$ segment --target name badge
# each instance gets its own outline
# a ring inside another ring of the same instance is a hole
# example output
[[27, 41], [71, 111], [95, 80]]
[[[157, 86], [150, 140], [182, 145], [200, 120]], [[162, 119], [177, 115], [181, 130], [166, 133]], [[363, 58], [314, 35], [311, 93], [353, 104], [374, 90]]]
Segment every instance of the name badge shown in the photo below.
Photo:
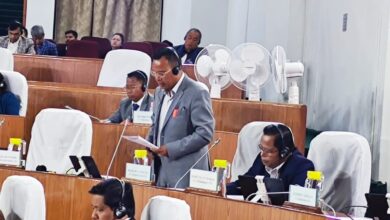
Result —
[[130, 163], [126, 163], [126, 172], [125, 176], [126, 178], [131, 179], [143, 181], [151, 181], [151, 166], [142, 165]]
[[317, 197], [317, 189], [301, 187], [302, 186], [290, 185], [289, 198], [289, 202], [307, 206], [316, 207]]
[[195, 169], [191, 169], [190, 174], [190, 181], [189, 186], [193, 188], [202, 189], [212, 191], [217, 191], [218, 183], [218, 174], [219, 173], [210, 171]]
[[0, 164], [16, 166], [20, 166], [20, 162], [21, 158], [20, 157], [20, 152], [18, 151], [12, 151], [4, 150], [0, 150]]
[[151, 111], [134, 111], [133, 114], [133, 123], [140, 124], [147, 124], [151, 125], [152, 123], [152, 119], [151, 119], [153, 112]]

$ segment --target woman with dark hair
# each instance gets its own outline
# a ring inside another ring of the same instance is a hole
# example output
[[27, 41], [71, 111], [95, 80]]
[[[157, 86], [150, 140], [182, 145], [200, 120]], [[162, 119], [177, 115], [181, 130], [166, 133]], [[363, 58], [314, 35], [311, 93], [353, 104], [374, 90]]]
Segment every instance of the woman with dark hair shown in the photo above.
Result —
[[112, 36], [111, 41], [112, 50], [118, 49], [122, 48], [122, 46], [124, 42], [124, 35], [120, 33], [116, 33]]
[[12, 92], [8, 91], [7, 90], [7, 84], [6, 84], [4, 76], [0, 73], [0, 114], [9, 115], [19, 115], [20, 105], [20, 101]]
[[[314, 170], [314, 166], [312, 162], [301, 155], [295, 146], [291, 129], [282, 124], [272, 124], [265, 127], [259, 144], [260, 152], [258, 156], [255, 160], [252, 166], [244, 175], [249, 176], [254, 176], [259, 175], [272, 178], [277, 178], [282, 179], [284, 186], [284, 190], [288, 191], [290, 185], [297, 185], [304, 186], [305, 180], [307, 176], [307, 171]], [[238, 181], [230, 183], [227, 187], [227, 193], [230, 194], [240, 195], [241, 192]]]
[[93, 209], [91, 218], [94, 220], [134, 220], [135, 212], [135, 204], [134, 200], [132, 187], [130, 183], [114, 178], [110, 179], [104, 180], [91, 188], [89, 192], [92, 195], [91, 202]]

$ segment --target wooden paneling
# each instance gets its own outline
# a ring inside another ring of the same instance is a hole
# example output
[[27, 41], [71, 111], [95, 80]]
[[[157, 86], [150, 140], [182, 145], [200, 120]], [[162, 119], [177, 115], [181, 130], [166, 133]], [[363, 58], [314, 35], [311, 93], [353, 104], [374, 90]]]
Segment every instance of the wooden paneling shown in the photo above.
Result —
[[[190, 207], [192, 219], [198, 220], [205, 219], [222, 219], [226, 220], [249, 219], [262, 219], [266, 220], [270, 219], [279, 220], [293, 219], [308, 220], [317, 220], [326, 219], [325, 216], [274, 206], [231, 200], [212, 195], [207, 195], [190, 192], [183, 192], [149, 186], [138, 185], [137, 183], [133, 183], [133, 190], [136, 206], [136, 219], [140, 219], [140, 215], [143, 208], [151, 197], [158, 195], [164, 195], [185, 200]], [[4, 182], [5, 178], [11, 175], [28, 175], [36, 178], [41, 182], [44, 187], [46, 202], [46, 219], [69, 220], [90, 219], [91, 213], [90, 196], [88, 192], [91, 187], [99, 182], [98, 180], [44, 173], [26, 171], [4, 167], [0, 167], [0, 184]], [[174, 209], [172, 213], [174, 216]]]
[[14, 55], [15, 71], [19, 72], [26, 76], [27, 80], [67, 83], [91, 85], [97, 85], [97, 82], [100, 70], [104, 60], [99, 59], [77, 58], [70, 58], [29, 55], [21, 55]]
[[[15, 70], [26, 76], [27, 80], [42, 81], [48, 82], [69, 83], [96, 86], [97, 84], [99, 74], [104, 60], [98, 59], [81, 58], [61, 57], [39, 56], [23, 55], [14, 55], [15, 63]], [[232, 86], [222, 92], [221, 96], [224, 98], [231, 98], [242, 99], [242, 91], [233, 86]], [[196, 80], [194, 73], [194, 65], [183, 65], [183, 71], [186, 72], [189, 77]], [[158, 86], [154, 78], [155, 77], [150, 77], [148, 88], [154, 89]]]
[[[62, 108], [67, 105], [98, 117], [105, 118], [115, 111], [120, 101], [126, 95], [122, 89], [105, 88], [90, 86], [70, 86], [69, 84], [34, 82], [29, 82], [29, 95], [28, 108], [26, 124], [26, 139], [29, 140], [29, 129], [31, 129], [36, 114], [42, 109], [51, 107]], [[298, 105], [280, 104], [229, 99], [213, 99], [212, 102], [214, 114], [216, 122], [216, 130], [238, 133], [245, 124], [254, 121], [272, 121], [284, 123], [292, 128], [297, 147], [303, 154], [306, 132], [306, 106], [302, 105]]]
[[20, 138], [24, 139], [24, 133], [25, 117], [15, 116], [4, 115], [0, 115], [0, 148], [7, 148], [7, 147], [9, 143], [9, 138]]

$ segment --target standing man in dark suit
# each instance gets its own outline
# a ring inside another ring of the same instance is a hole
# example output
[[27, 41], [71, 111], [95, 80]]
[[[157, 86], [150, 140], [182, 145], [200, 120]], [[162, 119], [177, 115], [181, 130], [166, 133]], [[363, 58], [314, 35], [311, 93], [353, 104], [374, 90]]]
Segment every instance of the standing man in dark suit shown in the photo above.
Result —
[[147, 90], [148, 78], [144, 72], [140, 70], [136, 70], [128, 74], [127, 77], [126, 90], [128, 97], [122, 100], [119, 107], [116, 112], [112, 114], [109, 118], [101, 122], [110, 123], [120, 123], [128, 119], [130, 123], [133, 121], [133, 113], [136, 111], [150, 111], [153, 101], [153, 97], [149, 94]]
[[174, 48], [181, 59], [182, 64], [194, 64], [197, 56], [199, 53], [203, 48], [199, 47], [199, 45], [201, 41], [202, 35], [199, 29], [195, 28], [191, 28], [186, 34], [184, 38], [185, 42], [183, 45], [179, 45], [174, 47]]
[[[160, 50], [154, 57], [152, 65], [152, 73], [159, 85], [156, 89], [153, 113], [153, 123], [149, 131], [148, 140], [161, 148], [155, 150], [154, 167], [158, 186], [184, 188], [189, 185], [189, 175], [183, 176], [207, 150], [213, 135], [215, 122], [213, 116], [210, 97], [208, 91], [191, 79], [186, 76], [181, 69], [181, 63], [176, 51], [172, 48], [168, 47]], [[206, 155], [195, 167], [197, 169], [209, 170], [209, 160]], [[184, 176], [180, 181], [178, 180]]]

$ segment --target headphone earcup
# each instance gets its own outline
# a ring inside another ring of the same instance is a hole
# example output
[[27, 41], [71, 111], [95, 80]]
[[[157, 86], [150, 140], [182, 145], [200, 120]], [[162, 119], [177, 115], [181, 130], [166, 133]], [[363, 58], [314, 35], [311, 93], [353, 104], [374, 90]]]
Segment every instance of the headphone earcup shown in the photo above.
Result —
[[178, 74], [180, 70], [180, 68], [181, 67], [177, 66], [172, 69], [172, 73], [175, 75], [179, 75]]
[[280, 156], [283, 160], [287, 155], [288, 157], [290, 150], [287, 148], [289, 147], [283, 146], [283, 150], [280, 152]]
[[120, 219], [124, 217], [125, 215], [126, 217], [127, 211], [126, 207], [122, 204], [121, 203], [117, 209], [116, 207], [114, 214], [115, 214], [115, 218]]

